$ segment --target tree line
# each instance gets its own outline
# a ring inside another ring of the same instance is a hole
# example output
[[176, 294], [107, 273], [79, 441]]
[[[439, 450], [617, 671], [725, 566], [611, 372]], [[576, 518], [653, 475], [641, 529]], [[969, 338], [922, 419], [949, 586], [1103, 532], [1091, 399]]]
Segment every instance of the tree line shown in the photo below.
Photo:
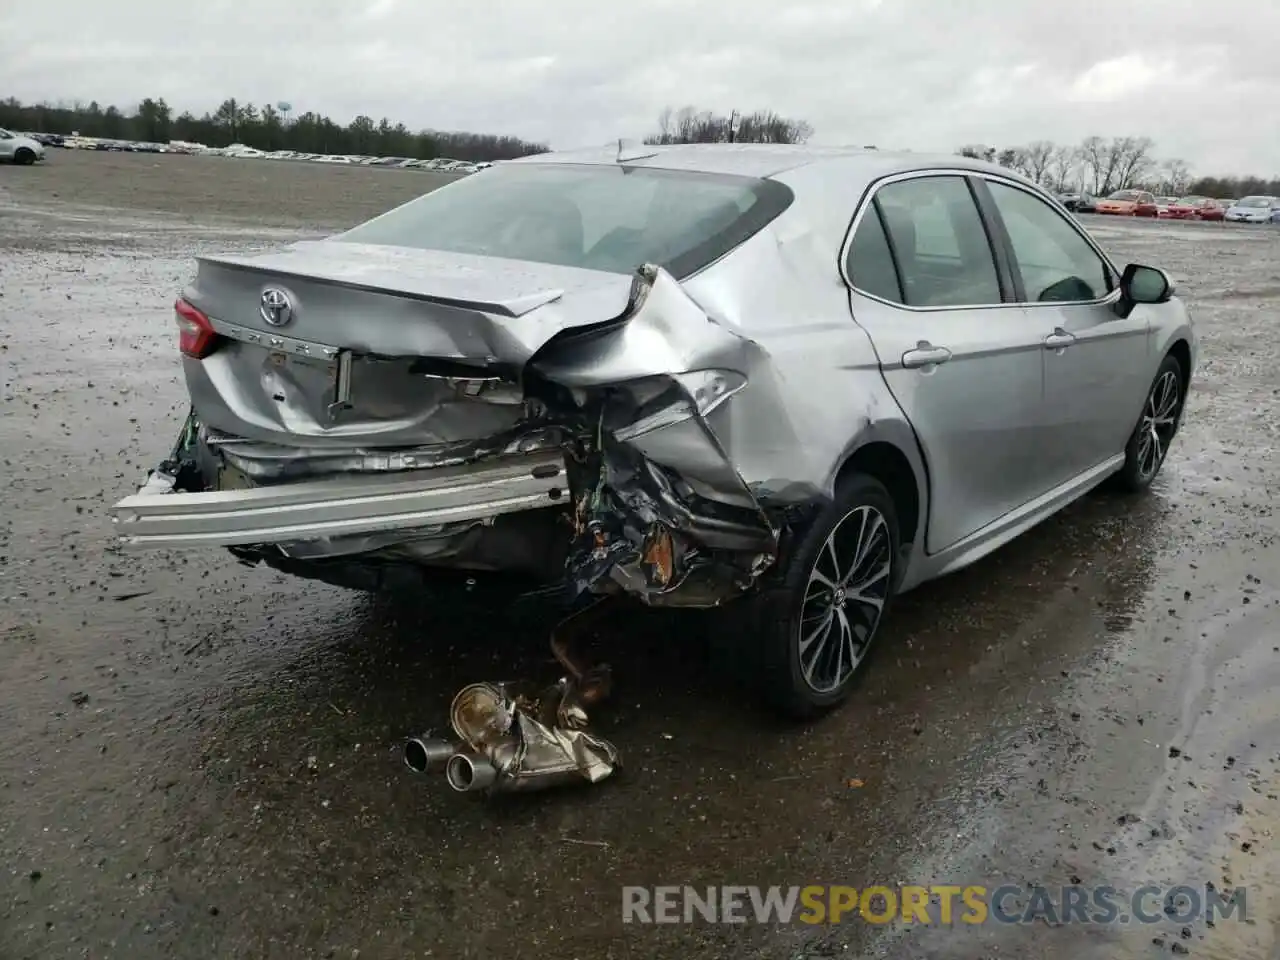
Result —
[[726, 115], [686, 105], [678, 109], [667, 107], [660, 113], [656, 131], [645, 137], [644, 143], [654, 145], [737, 142], [784, 144], [803, 143], [813, 134], [813, 127], [805, 121], [786, 118], [772, 111], [762, 110], [746, 113], [735, 110]]
[[0, 127], [31, 133], [71, 134], [117, 140], [162, 143], [178, 140], [222, 148], [236, 142], [265, 151], [286, 150], [308, 153], [433, 159], [438, 157], [475, 162], [501, 160], [548, 151], [548, 146], [511, 136], [465, 132], [409, 129], [405, 124], [361, 115], [345, 126], [311, 110], [288, 119], [276, 107], [226, 99], [213, 111], [197, 116], [188, 110], [176, 114], [163, 98], [145, 98], [130, 112], [97, 103], [24, 104], [13, 97], [0, 101]]
[[[130, 112], [96, 102], [25, 104], [12, 97], [0, 101], [0, 127], [22, 131], [160, 143], [178, 140], [220, 147], [238, 143], [266, 151], [285, 150], [321, 154], [343, 154], [490, 161], [547, 152], [547, 145], [504, 135], [410, 129], [403, 123], [361, 115], [344, 126], [312, 110], [289, 118], [272, 106], [226, 99], [213, 111], [198, 116], [187, 110], [176, 115], [163, 98], [145, 98]], [[1085, 189], [1098, 196], [1129, 187], [1141, 187], [1161, 194], [1236, 197], [1252, 194], [1280, 195], [1280, 177], [1238, 176], [1194, 176], [1183, 159], [1157, 159], [1152, 138], [1128, 136], [1109, 138], [1090, 136], [1074, 146], [1041, 139], [1025, 145], [1000, 148], [981, 143], [958, 147], [956, 154], [1002, 164], [1053, 190]], [[792, 144], [806, 142], [814, 133], [811, 123], [768, 110], [717, 112], [690, 106], [665, 108], [644, 143], [654, 145], [731, 142]]]
[[997, 163], [1016, 171], [1048, 188], [1061, 192], [1081, 188], [1099, 197], [1120, 189], [1139, 188], [1163, 195], [1195, 195], [1219, 198], [1237, 198], [1251, 194], [1280, 195], [1280, 177], [1238, 176], [1192, 176], [1189, 165], [1179, 158], [1159, 159], [1154, 155], [1154, 142], [1151, 138], [1126, 136], [1108, 139], [1091, 135], [1076, 145], [1062, 144], [1041, 140], [1022, 146], [999, 148], [981, 144], [970, 144], [957, 148], [956, 154]]
[[[1122, 136], [1109, 139], [1093, 135], [1074, 145], [1039, 140], [1026, 145], [1001, 148], [983, 144], [970, 144], [957, 148], [956, 154], [1000, 164], [1058, 192], [1081, 188], [1101, 197], [1119, 189], [1138, 187], [1163, 195], [1199, 195], [1224, 198], [1259, 194], [1280, 196], [1280, 177], [1236, 176], [1193, 176], [1188, 164], [1179, 158], [1158, 159], [1154, 152], [1155, 142], [1149, 137]], [[658, 117], [657, 130], [645, 138], [646, 145], [738, 142], [749, 143], [805, 143], [813, 134], [813, 127], [807, 121], [789, 118], [770, 111], [720, 113], [688, 106], [679, 109], [665, 108]]]

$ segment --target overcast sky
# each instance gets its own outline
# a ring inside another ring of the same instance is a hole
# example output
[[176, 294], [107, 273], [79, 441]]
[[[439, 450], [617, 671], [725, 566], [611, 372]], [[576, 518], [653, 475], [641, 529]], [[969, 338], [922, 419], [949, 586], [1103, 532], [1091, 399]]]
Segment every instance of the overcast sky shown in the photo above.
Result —
[[750, 0], [504, 0], [197, 0], [187, 3], [170, 0], [0, 0], [0, 94], [27, 100], [83, 99], [130, 106], [144, 96], [163, 97], [177, 110], [210, 111], [228, 95], [258, 103], [286, 100], [345, 122], [360, 112], [423, 127], [508, 133], [566, 148], [648, 133], [663, 106], [690, 103], [719, 110], [767, 108], [811, 122], [816, 142], [948, 151], [970, 141], [1012, 146], [1039, 138], [1074, 142], [1089, 134], [1151, 136], [1160, 155], [1184, 157], [1197, 172], [1280, 173], [1280, 4], [1273, 0]]

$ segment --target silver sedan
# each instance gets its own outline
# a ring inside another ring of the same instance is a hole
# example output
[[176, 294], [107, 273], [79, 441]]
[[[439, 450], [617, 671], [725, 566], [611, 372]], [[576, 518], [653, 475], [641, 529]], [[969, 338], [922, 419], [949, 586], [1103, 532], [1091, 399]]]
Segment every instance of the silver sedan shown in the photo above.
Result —
[[241, 559], [344, 585], [372, 588], [502, 571], [565, 587], [570, 600], [617, 592], [655, 606], [724, 607], [740, 657], [768, 699], [790, 713], [809, 717], [837, 705], [851, 690], [894, 595], [972, 563], [1102, 483], [1140, 492], [1155, 479], [1177, 431], [1198, 349], [1191, 321], [1165, 273], [1150, 265], [1117, 266], [1057, 200], [1008, 170], [969, 159], [846, 149], [731, 145], [625, 148], [543, 155], [501, 164], [428, 194], [338, 236], [252, 256], [205, 257], [175, 308], [191, 412], [169, 457], [114, 511], [122, 541], [133, 546], [227, 547]]

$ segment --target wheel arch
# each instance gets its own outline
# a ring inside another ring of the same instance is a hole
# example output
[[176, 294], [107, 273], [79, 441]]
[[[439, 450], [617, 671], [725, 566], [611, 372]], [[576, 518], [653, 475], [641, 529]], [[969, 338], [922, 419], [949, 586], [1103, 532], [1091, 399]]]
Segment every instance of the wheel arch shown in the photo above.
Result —
[[1190, 344], [1186, 338], [1180, 336], [1171, 343], [1165, 352], [1165, 356], [1171, 355], [1177, 359], [1181, 367], [1182, 373], [1182, 381], [1181, 386], [1183, 393], [1183, 404], [1188, 395], [1192, 373], [1193, 358]]
[[899, 524], [902, 547], [911, 546], [911, 557], [923, 549], [929, 506], [929, 483], [926, 468], [918, 450], [914, 433], [903, 423], [900, 430], [878, 430], [872, 436], [864, 437], [846, 453], [835, 471], [832, 484], [833, 492], [850, 476], [861, 473], [873, 477], [885, 486], [893, 501]]

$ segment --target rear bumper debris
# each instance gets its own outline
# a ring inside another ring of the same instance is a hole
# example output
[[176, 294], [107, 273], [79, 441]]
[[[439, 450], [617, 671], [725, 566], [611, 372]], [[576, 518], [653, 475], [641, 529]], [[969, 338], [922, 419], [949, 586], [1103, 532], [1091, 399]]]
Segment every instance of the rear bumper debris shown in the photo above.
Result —
[[311, 539], [409, 529], [419, 530], [453, 523], [482, 520], [539, 507], [554, 506], [567, 497], [563, 455], [556, 450], [511, 458], [387, 476], [360, 475], [261, 487], [194, 493], [155, 492], [166, 485], [162, 476], [154, 475], [143, 490], [117, 503], [113, 510], [119, 536], [126, 545], [137, 547], [227, 546]]

